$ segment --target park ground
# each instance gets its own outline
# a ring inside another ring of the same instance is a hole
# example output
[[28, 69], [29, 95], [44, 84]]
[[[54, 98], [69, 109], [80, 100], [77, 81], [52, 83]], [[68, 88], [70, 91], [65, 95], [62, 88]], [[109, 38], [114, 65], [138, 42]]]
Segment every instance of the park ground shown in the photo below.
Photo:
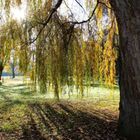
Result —
[[119, 91], [118, 86], [112, 89], [102, 86], [95, 85], [94, 87], [90, 89], [89, 94], [87, 94], [82, 98], [78, 97], [74, 94], [72, 94], [70, 99], [64, 92], [61, 97], [60, 102], [53, 101], [52, 95], [46, 94], [44, 95], [34, 92], [33, 88], [29, 86], [27, 81], [23, 83], [22, 77], [16, 77], [15, 79], [5, 78], [3, 85], [0, 86], [0, 140], [125, 140], [125, 138], [120, 137], [117, 132], [117, 125], [119, 110], [118, 112], [119, 100]]

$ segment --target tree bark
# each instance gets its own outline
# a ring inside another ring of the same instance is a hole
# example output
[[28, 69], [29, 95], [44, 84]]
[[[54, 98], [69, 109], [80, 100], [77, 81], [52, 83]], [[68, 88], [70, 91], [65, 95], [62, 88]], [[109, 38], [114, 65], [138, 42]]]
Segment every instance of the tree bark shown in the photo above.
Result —
[[119, 126], [119, 131], [122, 135], [134, 140], [140, 139], [140, 1], [138, 0], [110, 0], [111, 5], [114, 10], [117, 20], [119, 29], [120, 43], [120, 59], [121, 63], [120, 70], [120, 105]]

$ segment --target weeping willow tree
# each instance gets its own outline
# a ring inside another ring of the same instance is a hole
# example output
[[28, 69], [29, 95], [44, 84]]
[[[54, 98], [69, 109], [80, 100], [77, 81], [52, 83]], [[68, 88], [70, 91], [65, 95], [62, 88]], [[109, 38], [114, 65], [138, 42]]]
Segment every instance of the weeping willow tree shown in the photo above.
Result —
[[[1, 34], [0, 35], [0, 46], [1, 44], [0, 49], [0, 68], [1, 66], [0, 71], [1, 75], [5, 65], [8, 63], [9, 63], [11, 55], [11, 51], [13, 50], [17, 51], [17, 48], [20, 41], [20, 38], [19, 38], [21, 29], [18, 24], [15, 20], [9, 20], [8, 22], [0, 27]], [[16, 60], [16, 55], [15, 58]]]
[[[51, 0], [44, 1], [42, 0], [31, 0], [27, 2], [27, 11], [28, 15], [24, 21], [20, 24], [20, 28], [18, 28], [18, 31], [12, 31], [14, 35], [14, 39], [12, 37], [13, 46], [17, 46], [18, 43], [18, 55], [20, 71], [25, 75], [30, 76], [30, 77], [34, 84], [33, 84], [41, 93], [45, 93], [52, 88], [56, 99], [59, 99], [59, 95], [63, 92], [63, 88], [66, 87], [70, 88], [75, 86], [77, 90], [82, 97], [84, 94], [84, 90], [86, 86], [90, 87], [91, 83], [100, 82], [107, 84], [111, 86], [115, 84], [116, 78], [116, 69], [115, 62], [117, 58], [117, 52], [114, 46], [114, 35], [117, 34], [117, 26], [115, 20], [113, 21], [113, 14], [112, 10], [103, 5], [97, 1], [97, 3], [91, 1], [87, 1], [86, 5], [92, 5], [92, 7], [95, 7], [93, 11], [89, 10], [90, 17], [86, 20], [79, 22], [74, 20], [70, 21], [64, 16], [57, 12], [57, 8], [61, 5], [62, 1], [55, 2]], [[10, 6], [10, 3], [15, 3], [16, 6], [20, 5], [22, 1], [16, 1], [5, 1], [5, 5], [9, 10]], [[89, 35], [84, 35], [85, 33], [86, 26], [90, 26], [94, 27], [87, 34]], [[108, 24], [103, 21], [105, 16], [110, 17], [112, 20], [107, 22]], [[96, 23], [92, 23], [93, 20]], [[13, 40], [17, 40], [17, 43]]]

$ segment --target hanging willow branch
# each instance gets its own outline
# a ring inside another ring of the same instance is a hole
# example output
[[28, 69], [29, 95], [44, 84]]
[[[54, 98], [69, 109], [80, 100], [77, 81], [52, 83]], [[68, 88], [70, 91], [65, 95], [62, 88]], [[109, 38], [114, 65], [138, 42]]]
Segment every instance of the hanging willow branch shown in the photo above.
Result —
[[58, 1], [54, 8], [52, 8], [49, 15], [46, 19], [44, 23], [39, 23], [42, 25], [43, 25], [41, 29], [39, 31], [36, 37], [37, 38], [35, 38], [31, 41], [28, 43], [30, 44], [34, 43], [38, 38], [42, 32], [43, 30], [47, 25], [51, 19], [54, 13], [55, 13], [62, 3], [63, 0], [58, 0]]
[[[97, 28], [101, 30], [97, 32], [102, 36], [95, 40], [93, 36], [89, 38], [85, 41], [83, 34], [83, 30], [78, 26], [91, 21], [94, 15], [100, 20], [102, 19], [103, 15], [103, 7], [100, 2], [101, 1], [97, 0], [96, 4], [92, 10], [91, 14], [88, 19], [81, 21], [70, 21], [62, 16], [58, 15], [57, 10], [61, 5], [63, 0], [58, 0], [56, 4], [52, 9], [51, 5], [48, 11], [44, 13], [46, 7], [42, 5], [42, 13], [40, 9], [35, 10], [35, 14], [40, 15], [41, 19], [45, 19], [44, 22], [31, 22], [34, 26], [30, 25], [28, 21], [25, 22], [24, 26], [22, 26], [21, 34], [22, 35], [18, 37], [25, 42], [27, 46], [22, 47], [19, 54], [21, 70], [26, 74], [31, 71], [31, 80], [33, 79], [38, 85], [40, 92], [45, 93], [51, 87], [55, 93], [55, 97], [59, 98], [59, 94], [62, 93], [62, 88], [68, 86], [69, 89], [74, 85], [83, 97], [85, 84], [91, 85], [90, 83], [101, 79], [103, 81], [110, 84], [115, 83], [114, 79], [115, 75], [115, 66], [116, 54], [115, 49], [112, 48], [114, 31], [112, 31], [112, 26], [109, 31], [107, 27], [108, 35], [105, 36], [104, 30], [102, 28], [100, 22], [97, 22]], [[100, 46], [103, 42], [104, 47]], [[35, 45], [31, 46], [32, 42]], [[35, 38], [32, 38], [34, 34]], [[32, 56], [34, 57], [32, 60]], [[114, 25], [114, 23], [111, 24]]]
[[[54, 8], [51, 9], [49, 16], [48, 15], [44, 22], [38, 22], [38, 24], [42, 25], [41, 29], [40, 29], [35, 38], [31, 41], [25, 44], [28, 45], [34, 43], [38, 38], [44, 29], [47, 25], [51, 19], [53, 15], [61, 5], [63, 0], [58, 0], [58, 1]], [[74, 25], [78, 24], [76, 25], [81, 24], [83, 24], [91, 21], [92, 18], [100, 2], [98, 1], [100, 0], [97, 0], [97, 2], [92, 12], [92, 13], [88, 19], [78, 22], [79, 21], [74, 21], [74, 22], [72, 21], [66, 22]]]

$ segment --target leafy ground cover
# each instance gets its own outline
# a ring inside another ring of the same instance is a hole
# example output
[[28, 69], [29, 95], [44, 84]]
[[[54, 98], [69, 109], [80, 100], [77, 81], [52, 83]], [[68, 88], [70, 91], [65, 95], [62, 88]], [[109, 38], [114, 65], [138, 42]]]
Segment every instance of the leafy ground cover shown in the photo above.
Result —
[[72, 96], [70, 100], [67, 96], [61, 99], [60, 102], [56, 102], [51, 98], [46, 95], [41, 95], [32, 91], [27, 85], [23, 84], [22, 80], [17, 78], [18, 79], [10, 80], [11, 79], [5, 80], [4, 84], [0, 88], [0, 140], [121, 140], [126, 139], [121, 137], [117, 134], [118, 107], [119, 100], [119, 96], [118, 89], [114, 89], [110, 94], [110, 89], [102, 87], [94, 87], [94, 94], [93, 96], [90, 94], [82, 99], [76, 99], [76, 96]]

